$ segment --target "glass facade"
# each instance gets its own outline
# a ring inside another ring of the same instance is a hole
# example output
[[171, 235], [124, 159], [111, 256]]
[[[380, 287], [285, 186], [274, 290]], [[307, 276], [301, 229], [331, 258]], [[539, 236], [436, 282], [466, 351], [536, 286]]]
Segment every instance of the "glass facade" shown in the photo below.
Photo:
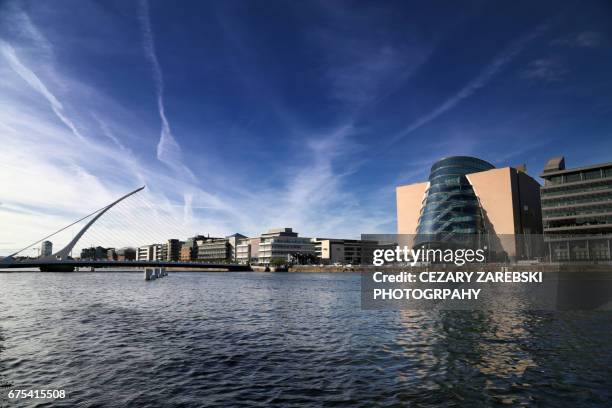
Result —
[[494, 169], [493, 165], [477, 158], [464, 156], [456, 156], [441, 159], [432, 166], [429, 178], [429, 187], [426, 194], [418, 224], [415, 246], [427, 245], [432, 246], [447, 245], [458, 240], [461, 234], [470, 234], [470, 238], [485, 232], [483, 216], [478, 199], [466, 175], [469, 174]]

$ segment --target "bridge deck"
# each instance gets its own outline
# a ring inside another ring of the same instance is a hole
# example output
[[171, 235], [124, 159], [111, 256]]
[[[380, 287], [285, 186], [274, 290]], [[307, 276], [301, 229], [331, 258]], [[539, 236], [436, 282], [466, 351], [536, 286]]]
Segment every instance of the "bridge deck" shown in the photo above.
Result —
[[199, 269], [225, 269], [231, 271], [251, 271], [250, 266], [238, 264], [216, 264], [196, 262], [149, 261], [127, 261], [93, 260], [32, 260], [30, 261], [17, 261], [4, 263], [0, 261], [0, 269], [29, 268], [50, 268], [73, 267], [92, 267], [96, 268], [115, 267], [172, 267], [190, 269], [190, 268]]

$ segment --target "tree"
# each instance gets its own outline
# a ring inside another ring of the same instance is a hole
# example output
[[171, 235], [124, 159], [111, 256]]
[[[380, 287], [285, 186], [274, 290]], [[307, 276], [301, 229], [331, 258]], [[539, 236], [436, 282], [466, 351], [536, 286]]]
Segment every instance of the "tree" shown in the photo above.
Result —
[[283, 266], [287, 264], [287, 260], [285, 258], [281, 257], [274, 257], [270, 259], [270, 266], [278, 267]]

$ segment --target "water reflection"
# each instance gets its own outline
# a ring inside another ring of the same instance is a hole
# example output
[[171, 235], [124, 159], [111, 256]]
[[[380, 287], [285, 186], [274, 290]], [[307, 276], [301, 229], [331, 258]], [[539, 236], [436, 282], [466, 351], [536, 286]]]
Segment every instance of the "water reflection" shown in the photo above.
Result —
[[518, 311], [517, 305], [508, 304], [508, 310], [480, 311], [449, 311], [439, 310], [373, 311], [360, 309], [360, 274], [179, 273], [149, 284], [136, 274], [0, 274], [0, 374], [0, 380], [22, 387], [66, 388], [71, 398], [53, 405], [142, 406], [210, 406], [383, 406], [490, 406], [496, 404], [555, 406], [602, 406], [611, 400], [612, 334], [612, 313], [564, 313]]

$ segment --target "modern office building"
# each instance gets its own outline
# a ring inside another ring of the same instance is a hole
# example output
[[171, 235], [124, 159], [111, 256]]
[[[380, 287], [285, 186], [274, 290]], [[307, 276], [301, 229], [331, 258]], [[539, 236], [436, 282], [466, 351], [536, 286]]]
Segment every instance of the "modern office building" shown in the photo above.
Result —
[[182, 242], [177, 239], [169, 239], [166, 243], [162, 244], [161, 255], [161, 260], [172, 261], [178, 261], [180, 258], [180, 253]]
[[100, 260], [107, 259], [107, 249], [100, 246], [94, 247], [93, 246], [89, 248], [84, 248], [81, 250], [80, 259], [95, 260]]
[[217, 238], [209, 237], [197, 242], [197, 257], [198, 261], [212, 263], [230, 263], [232, 260], [232, 252], [230, 243], [227, 238]]
[[545, 182], [541, 190], [544, 234], [551, 261], [581, 261], [612, 260], [611, 242], [612, 238], [612, 163], [606, 163], [566, 169], [564, 157], [557, 157], [548, 161], [541, 175]]
[[136, 248], [136, 260], [141, 261], [154, 260], [152, 261], [163, 260], [162, 255], [162, 250], [163, 244], [150, 244], [152, 245], [147, 245]]
[[107, 260], [112, 260], [110, 261], [117, 260], [117, 252], [115, 248], [107, 248]]
[[234, 234], [226, 237], [230, 246], [230, 257], [233, 262], [237, 262], [237, 246], [239, 241], [242, 240], [246, 239], [247, 237], [241, 234], [237, 233]]
[[43, 241], [41, 245], [41, 251], [40, 256], [43, 257], [51, 256], [52, 254], [52, 242], [50, 241]]
[[236, 262], [240, 264], [249, 264], [251, 257], [251, 248], [249, 238], [245, 238], [237, 241], [235, 252], [236, 254]]
[[136, 260], [136, 250], [133, 248], [129, 247], [125, 247], [117, 250], [116, 251], [117, 258], [115, 259], [118, 261]]
[[297, 232], [295, 232], [290, 228], [278, 228], [272, 229], [265, 233], [261, 234], [258, 251], [258, 262], [262, 264], [269, 264], [272, 259], [277, 258], [290, 261], [297, 256], [315, 256], [314, 245], [309, 238], [299, 237]]
[[318, 238], [312, 238], [311, 241], [313, 242], [317, 261], [323, 264], [338, 264], [350, 265], [372, 264], [373, 250], [378, 246], [378, 241], [342, 239]]
[[202, 242], [207, 238], [202, 235], [196, 235], [196, 236], [189, 238], [184, 242], [181, 243], [179, 259], [184, 262], [193, 261], [197, 259], [197, 248], [198, 242]]
[[478, 158], [463, 156], [455, 156], [442, 159], [433, 164], [428, 181], [396, 187], [398, 234], [405, 234], [403, 245], [443, 246], [462, 239], [468, 239], [474, 245], [474, 239], [479, 240], [476, 245], [487, 246], [491, 254], [512, 260], [535, 256], [518, 236], [528, 234], [541, 234], [542, 230], [540, 198], [540, 184], [526, 173], [524, 166], [496, 168], [491, 164]]
[[254, 238], [243, 238], [238, 240], [236, 246], [236, 262], [242, 264], [254, 264], [258, 263], [258, 258], [260, 238], [258, 236]]
[[260, 238], [259, 237], [253, 238], [245, 238], [247, 237], [237, 240], [236, 249], [236, 262], [240, 264], [248, 264], [257, 263], [258, 259], [259, 242]]

